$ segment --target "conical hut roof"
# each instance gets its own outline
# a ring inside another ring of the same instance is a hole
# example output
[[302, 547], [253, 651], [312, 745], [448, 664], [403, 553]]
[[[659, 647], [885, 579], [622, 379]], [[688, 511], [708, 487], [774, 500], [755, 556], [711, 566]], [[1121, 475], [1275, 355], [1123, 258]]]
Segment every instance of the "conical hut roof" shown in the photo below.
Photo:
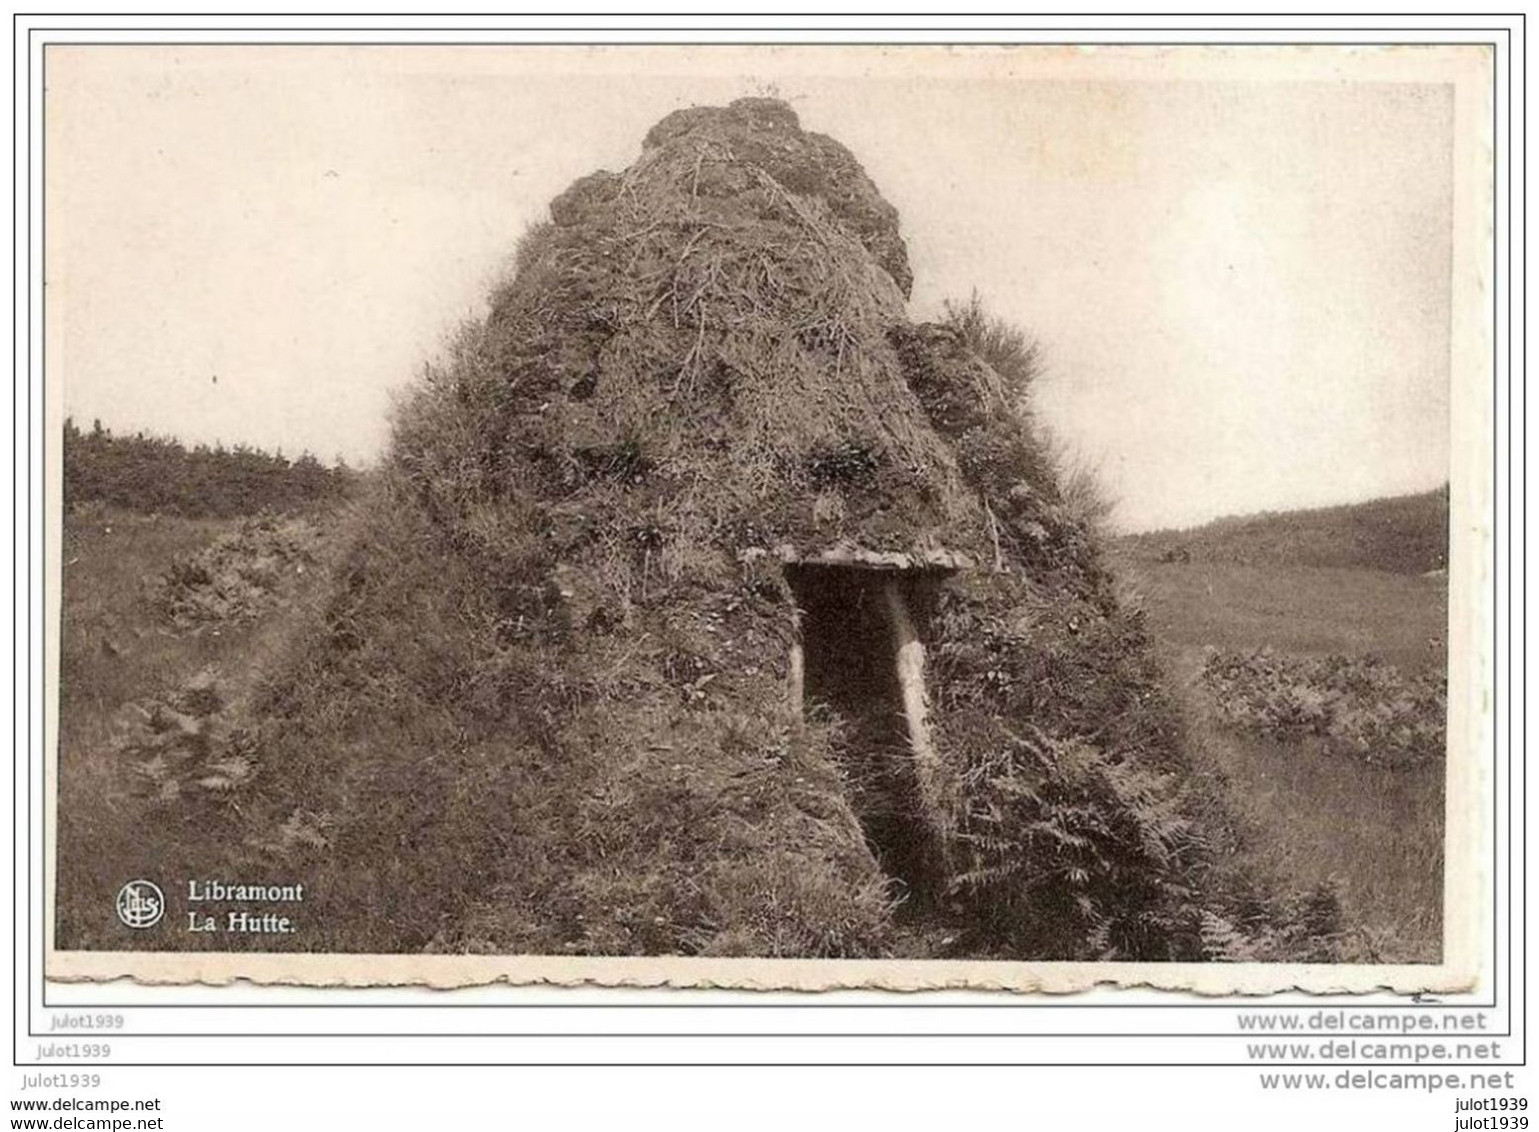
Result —
[[[537, 491], [571, 490], [592, 504], [632, 511], [654, 499], [695, 543], [801, 559], [861, 559], [878, 563], [955, 565], [992, 559], [988, 521], [952, 450], [909, 381], [899, 348], [911, 275], [896, 215], [846, 148], [828, 137], [802, 130], [789, 106], [770, 99], [744, 99], [726, 107], [676, 111], [651, 130], [640, 158], [622, 174], [596, 173], [577, 182], [551, 204], [552, 223], [531, 236], [515, 280], [496, 297], [487, 327], [486, 358], [501, 382], [498, 433], [519, 451], [507, 453], [507, 476], [542, 475]], [[986, 368], [978, 367], [979, 396], [999, 395]]]

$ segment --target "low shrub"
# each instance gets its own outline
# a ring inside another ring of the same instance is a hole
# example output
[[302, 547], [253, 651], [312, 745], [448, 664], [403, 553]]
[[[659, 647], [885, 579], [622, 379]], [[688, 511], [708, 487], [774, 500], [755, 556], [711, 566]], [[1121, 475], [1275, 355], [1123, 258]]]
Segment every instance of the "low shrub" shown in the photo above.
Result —
[[293, 578], [315, 565], [321, 536], [314, 524], [303, 518], [266, 514], [247, 520], [200, 551], [179, 556], [154, 587], [154, 602], [171, 622], [181, 628], [194, 628], [203, 624], [249, 621], [277, 604]]
[[216, 802], [248, 782], [256, 771], [255, 751], [249, 732], [239, 724], [220, 690], [217, 670], [208, 667], [174, 690], [127, 704], [119, 712], [112, 745], [118, 755], [127, 761], [130, 778], [139, 792], [156, 803], [186, 806]]
[[1446, 719], [1446, 676], [1441, 672], [1411, 675], [1377, 658], [1333, 654], [1317, 658], [1291, 658], [1264, 649], [1249, 653], [1209, 653], [1198, 680], [1212, 696], [1219, 717], [1227, 725], [1276, 739], [1319, 738], [1329, 751], [1377, 765], [1400, 766], [1421, 764], [1444, 758]]
[[945, 324], [959, 334], [968, 347], [990, 366], [1002, 380], [1012, 403], [1024, 408], [1030, 392], [1043, 371], [1043, 351], [1040, 343], [1020, 328], [988, 312], [976, 290], [965, 303], [949, 301], [945, 304]]

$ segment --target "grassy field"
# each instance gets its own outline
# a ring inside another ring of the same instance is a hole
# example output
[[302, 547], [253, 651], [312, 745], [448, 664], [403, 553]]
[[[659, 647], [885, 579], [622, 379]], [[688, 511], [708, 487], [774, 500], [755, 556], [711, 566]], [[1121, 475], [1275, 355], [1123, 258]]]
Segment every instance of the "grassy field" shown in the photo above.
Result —
[[176, 629], [157, 606], [152, 586], [181, 557], [195, 553], [239, 526], [239, 520], [149, 514], [94, 504], [71, 512], [64, 524], [57, 861], [59, 903], [54, 921], [61, 947], [109, 948], [135, 945], [118, 924], [113, 912], [116, 889], [131, 877], [203, 876], [238, 844], [231, 845], [232, 814], [217, 807], [181, 807], [174, 813], [175, 834], [156, 836], [168, 818], [137, 790], [130, 763], [118, 748], [126, 706], [167, 693], [212, 666], [224, 695], [236, 699], [278, 660], [295, 617], [317, 587], [320, 571], [293, 578], [282, 609], [247, 623], [223, 623], [194, 630]]
[[1440, 957], [1444, 812], [1443, 763], [1394, 770], [1328, 754], [1317, 739], [1281, 742], [1221, 728], [1196, 678], [1209, 649], [1241, 653], [1262, 648], [1300, 657], [1377, 655], [1409, 673], [1437, 669], [1446, 663], [1447, 579], [1365, 570], [1199, 563], [1122, 562], [1120, 572], [1127, 585], [1142, 598], [1174, 686], [1187, 705], [1195, 755], [1227, 779], [1235, 811], [1252, 827], [1252, 862], [1256, 870], [1306, 885], [1331, 879], [1339, 886], [1344, 916], [1366, 958], [1389, 962], [1434, 962]]
[[1145, 600], [1152, 628], [1165, 643], [1183, 649], [1241, 650], [1269, 646], [1281, 652], [1309, 656], [1339, 653], [1350, 655], [1374, 654], [1410, 672], [1442, 668], [1446, 662], [1447, 577], [1394, 574], [1375, 570], [1192, 563], [1170, 564], [1123, 562], [1118, 570], [1127, 585]]

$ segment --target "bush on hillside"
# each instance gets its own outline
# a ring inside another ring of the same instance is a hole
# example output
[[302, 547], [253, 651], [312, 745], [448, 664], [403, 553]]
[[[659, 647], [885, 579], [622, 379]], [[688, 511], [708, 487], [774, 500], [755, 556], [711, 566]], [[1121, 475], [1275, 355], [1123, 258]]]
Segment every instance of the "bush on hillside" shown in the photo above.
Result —
[[210, 667], [201, 671], [174, 690], [122, 706], [112, 740], [115, 752], [128, 763], [131, 780], [139, 791], [160, 805], [178, 804], [185, 819], [187, 806], [207, 807], [246, 784], [256, 771], [256, 754], [248, 731], [237, 722], [219, 687], [219, 673]]
[[976, 290], [965, 303], [946, 301], [944, 324], [957, 333], [965, 344], [997, 374], [1003, 383], [1008, 398], [1019, 410], [1025, 410], [1034, 386], [1043, 371], [1043, 352], [1039, 342], [1019, 327], [988, 312]]
[[245, 520], [198, 551], [179, 556], [154, 586], [153, 601], [167, 619], [180, 628], [250, 621], [276, 605], [298, 577], [317, 563], [321, 534], [314, 524], [303, 518], [265, 514]]
[[1206, 659], [1198, 679], [1212, 695], [1220, 718], [1232, 726], [1276, 739], [1318, 738], [1329, 751], [1374, 765], [1411, 766], [1443, 759], [1446, 741], [1446, 677], [1442, 672], [1410, 675], [1377, 658], [1333, 655], [1316, 658], [1292, 658], [1266, 650], [1246, 654], [1213, 652]]

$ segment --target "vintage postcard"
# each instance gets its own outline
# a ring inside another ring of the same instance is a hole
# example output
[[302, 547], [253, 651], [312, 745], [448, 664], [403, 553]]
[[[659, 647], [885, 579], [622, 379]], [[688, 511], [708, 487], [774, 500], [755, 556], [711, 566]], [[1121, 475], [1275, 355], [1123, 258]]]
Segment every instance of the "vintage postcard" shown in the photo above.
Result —
[[665, 47], [52, 45], [44, 53], [48, 635], [48, 975], [51, 979], [455, 986], [494, 982], [742, 988], [1069, 991], [1104, 983], [1226, 993], [1468, 990], [1480, 982], [1491, 935], [1492, 188], [1490, 58], [1482, 47]]

